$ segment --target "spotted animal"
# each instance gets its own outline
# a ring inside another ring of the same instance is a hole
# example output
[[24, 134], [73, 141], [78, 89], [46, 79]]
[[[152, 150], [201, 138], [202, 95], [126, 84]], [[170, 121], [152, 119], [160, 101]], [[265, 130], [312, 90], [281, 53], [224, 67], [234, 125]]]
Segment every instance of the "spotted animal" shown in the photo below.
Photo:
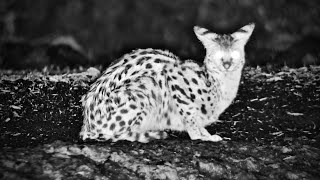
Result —
[[84, 110], [84, 120], [80, 135], [83, 140], [90, 139], [101, 141], [109, 140], [116, 141], [120, 140], [137, 141], [145, 143], [152, 139], [159, 139], [166, 138], [166, 130], [186, 131], [192, 140], [215, 141], [223, 140], [218, 134], [212, 135], [204, 128], [207, 126], [218, 121], [219, 116], [232, 102], [236, 96], [238, 90], [241, 74], [245, 61], [245, 53], [244, 48], [254, 28], [254, 24], [251, 23], [228, 35], [219, 35], [201, 27], [195, 26], [194, 31], [197, 37], [202, 43], [206, 50], [206, 55], [202, 66], [191, 60], [183, 61], [170, 52], [156, 49], [139, 49], [125, 55], [111, 64], [97, 81], [92, 84], [88, 93], [82, 97], [82, 103]]

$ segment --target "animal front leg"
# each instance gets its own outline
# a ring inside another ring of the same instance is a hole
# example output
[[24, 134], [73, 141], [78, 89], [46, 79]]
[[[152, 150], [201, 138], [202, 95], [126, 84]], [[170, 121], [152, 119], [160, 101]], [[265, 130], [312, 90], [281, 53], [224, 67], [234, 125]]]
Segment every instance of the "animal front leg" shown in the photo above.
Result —
[[209, 141], [216, 142], [220, 141], [223, 139], [218, 135], [212, 135], [203, 127], [199, 127], [197, 123], [192, 119], [188, 119], [184, 121], [186, 129], [189, 135], [192, 140], [197, 140], [197, 139], [205, 141]]
[[200, 128], [201, 133], [205, 135], [206, 139], [208, 136], [208, 140], [205, 141], [208, 141], [217, 142], [222, 140], [222, 139], [219, 135], [213, 134], [215, 135], [212, 135], [203, 127]]

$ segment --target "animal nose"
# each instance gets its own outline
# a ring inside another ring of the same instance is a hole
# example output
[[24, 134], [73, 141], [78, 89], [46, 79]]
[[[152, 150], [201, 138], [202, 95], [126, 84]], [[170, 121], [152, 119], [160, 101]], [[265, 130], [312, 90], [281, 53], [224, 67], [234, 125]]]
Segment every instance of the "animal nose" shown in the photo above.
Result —
[[231, 61], [225, 61], [224, 63], [223, 61], [223, 66], [225, 69], [229, 69], [231, 65]]

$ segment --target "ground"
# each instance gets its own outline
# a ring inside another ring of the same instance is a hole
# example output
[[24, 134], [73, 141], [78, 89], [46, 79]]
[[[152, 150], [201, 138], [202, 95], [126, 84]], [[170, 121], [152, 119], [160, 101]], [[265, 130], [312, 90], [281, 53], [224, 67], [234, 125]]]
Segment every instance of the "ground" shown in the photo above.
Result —
[[[39, 71], [18, 71], [0, 70], [0, 179], [155, 179], [320, 179], [320, 67], [313, 66], [308, 68], [292, 69], [288, 68], [246, 67], [243, 76], [237, 98], [220, 118], [223, 122], [207, 127], [208, 131], [212, 134], [216, 133], [224, 137], [224, 141], [218, 143], [197, 141], [191, 141], [186, 133], [169, 132], [170, 137], [165, 140], [156, 140], [146, 144], [135, 142], [120, 141], [116, 143], [108, 142], [84, 142], [80, 140], [78, 135], [82, 124], [82, 109], [79, 101], [97, 75], [98, 70], [92, 69], [86, 72], [82, 69], [72, 71], [68, 70], [69, 75], [46, 69]], [[82, 78], [84, 74], [89, 76]]]

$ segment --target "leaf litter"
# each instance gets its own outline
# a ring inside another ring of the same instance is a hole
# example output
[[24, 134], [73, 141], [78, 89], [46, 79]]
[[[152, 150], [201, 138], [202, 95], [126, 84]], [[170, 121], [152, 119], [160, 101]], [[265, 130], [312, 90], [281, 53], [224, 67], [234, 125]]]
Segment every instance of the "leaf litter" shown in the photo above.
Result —
[[215, 143], [196, 141], [191, 141], [186, 133], [170, 132], [170, 139], [154, 141], [144, 145], [136, 142], [130, 143], [122, 141], [116, 143], [106, 142], [83, 142], [79, 140], [78, 136], [82, 123], [82, 114], [80, 98], [87, 91], [89, 86], [100, 73], [97, 69], [74, 71], [64, 74], [57, 74], [53, 75], [46, 70], [41, 72], [16, 72], [0, 71], [0, 143], [1, 147], [0, 160], [0, 177], [7, 179], [285, 179], [318, 179], [320, 175], [320, 128], [320, 94], [320, 67], [312, 66], [308, 68], [291, 69], [287, 67], [273, 71], [265, 71], [263, 67], [246, 67], [237, 98], [234, 102], [221, 117], [222, 121], [207, 128], [211, 134], [217, 133], [225, 138], [223, 142]]

